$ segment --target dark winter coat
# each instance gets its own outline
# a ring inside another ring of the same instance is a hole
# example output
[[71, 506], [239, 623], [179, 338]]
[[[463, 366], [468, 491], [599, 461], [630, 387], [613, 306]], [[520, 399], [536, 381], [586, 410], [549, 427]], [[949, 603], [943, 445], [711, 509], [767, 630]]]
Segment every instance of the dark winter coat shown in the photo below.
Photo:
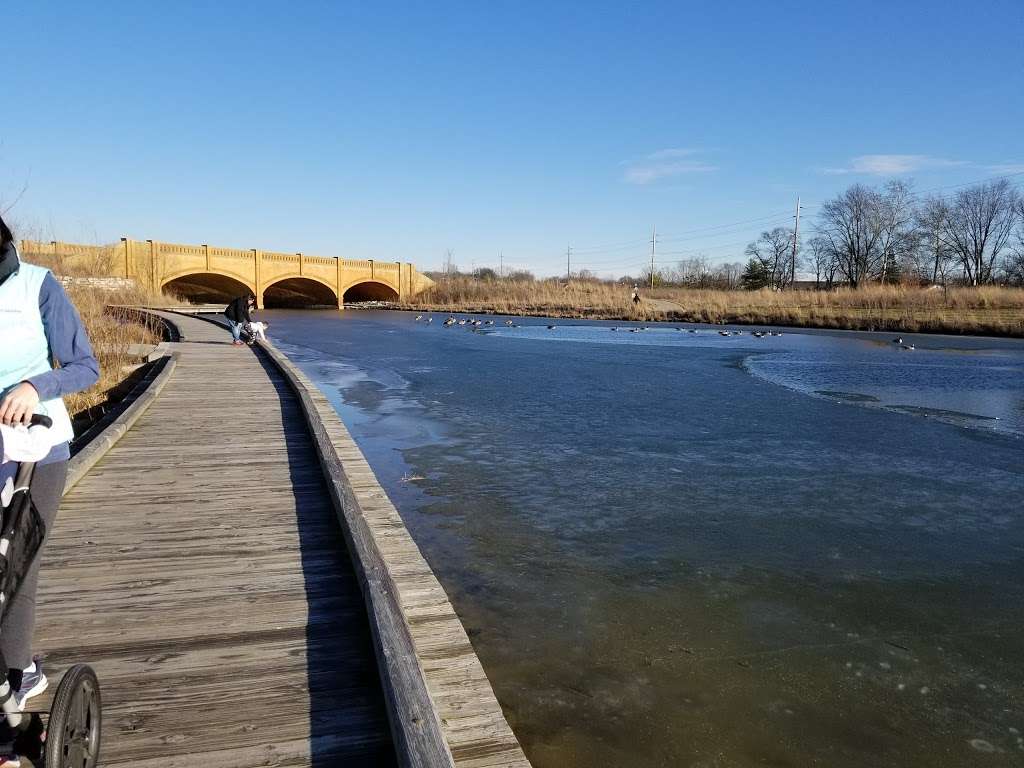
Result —
[[248, 296], [242, 296], [233, 300], [227, 307], [224, 314], [228, 319], [235, 323], [244, 323], [251, 322], [248, 300]]

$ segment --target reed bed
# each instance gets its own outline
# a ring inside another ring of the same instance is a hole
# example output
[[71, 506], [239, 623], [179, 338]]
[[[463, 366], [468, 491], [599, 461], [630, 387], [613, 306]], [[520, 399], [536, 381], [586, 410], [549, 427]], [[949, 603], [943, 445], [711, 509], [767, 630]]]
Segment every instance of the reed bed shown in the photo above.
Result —
[[409, 309], [438, 312], [489, 313], [579, 318], [773, 325], [860, 330], [884, 330], [1024, 337], [1024, 289], [1001, 287], [954, 287], [948, 288], [895, 285], [874, 285], [857, 289], [841, 288], [830, 291], [798, 290], [783, 291], [705, 290], [681, 288], [663, 288], [641, 292], [642, 302], [635, 306], [631, 303], [631, 286], [596, 282], [477, 280], [466, 277], [443, 279], [406, 305]]

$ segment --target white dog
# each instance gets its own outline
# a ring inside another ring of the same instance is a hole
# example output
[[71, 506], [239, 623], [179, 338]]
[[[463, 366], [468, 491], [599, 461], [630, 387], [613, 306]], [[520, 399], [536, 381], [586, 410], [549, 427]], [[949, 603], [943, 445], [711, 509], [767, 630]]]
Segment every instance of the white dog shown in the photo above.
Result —
[[265, 341], [267, 340], [266, 334], [266, 330], [269, 324], [264, 322], [253, 321], [247, 324], [247, 329], [249, 333]]

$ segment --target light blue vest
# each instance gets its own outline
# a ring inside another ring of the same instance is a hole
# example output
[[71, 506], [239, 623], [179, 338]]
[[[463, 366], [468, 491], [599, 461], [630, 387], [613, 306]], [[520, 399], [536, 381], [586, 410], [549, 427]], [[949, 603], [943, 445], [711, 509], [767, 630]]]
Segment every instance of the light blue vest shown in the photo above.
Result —
[[[21, 262], [18, 270], [0, 285], [0, 395], [27, 379], [53, 369], [49, 346], [39, 307], [40, 294], [43, 282], [50, 270]], [[54, 446], [69, 441], [73, 438], [71, 419], [60, 397], [40, 403], [35, 412], [51, 417], [53, 425], [49, 432]]]

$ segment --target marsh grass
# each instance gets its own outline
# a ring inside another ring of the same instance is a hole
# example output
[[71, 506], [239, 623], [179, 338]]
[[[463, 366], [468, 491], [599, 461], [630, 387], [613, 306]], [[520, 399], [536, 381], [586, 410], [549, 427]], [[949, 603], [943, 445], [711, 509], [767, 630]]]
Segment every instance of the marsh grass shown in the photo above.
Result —
[[639, 306], [631, 305], [631, 286], [596, 282], [477, 280], [465, 276], [442, 280], [404, 306], [419, 311], [508, 314], [580, 318], [778, 325], [859, 330], [882, 330], [1024, 336], [1024, 289], [997, 287], [925, 288], [899, 285], [816, 291], [808, 290], [780, 291], [707, 290], [668, 288], [640, 292], [643, 300]]
[[161, 340], [161, 332], [158, 324], [112, 309], [110, 305], [159, 305], [168, 302], [161, 296], [153, 296], [147, 292], [134, 289], [111, 291], [90, 286], [66, 285], [67, 294], [79, 313], [85, 327], [100, 367], [100, 380], [86, 391], [65, 396], [65, 403], [73, 417], [99, 416], [111, 404], [119, 400], [124, 394], [125, 385], [144, 359], [134, 352], [133, 345], [157, 345]]
[[636, 308], [629, 302], [630, 290], [622, 286], [597, 282], [571, 282], [567, 285], [556, 281], [525, 281], [503, 280], [486, 281], [461, 276], [439, 280], [424, 292], [412, 299], [409, 308], [441, 312], [486, 312], [521, 315], [548, 315], [560, 317], [585, 317], [653, 319], [652, 314], [661, 314], [649, 306]]
[[996, 287], [929, 288], [875, 285], [857, 289], [843, 288], [832, 291], [678, 291], [655, 292], [651, 298], [663, 298], [680, 307], [673, 313], [676, 319], [717, 323], [778, 324], [795, 326], [863, 330], [898, 330], [910, 332], [930, 332], [1024, 336], [1024, 290]]

